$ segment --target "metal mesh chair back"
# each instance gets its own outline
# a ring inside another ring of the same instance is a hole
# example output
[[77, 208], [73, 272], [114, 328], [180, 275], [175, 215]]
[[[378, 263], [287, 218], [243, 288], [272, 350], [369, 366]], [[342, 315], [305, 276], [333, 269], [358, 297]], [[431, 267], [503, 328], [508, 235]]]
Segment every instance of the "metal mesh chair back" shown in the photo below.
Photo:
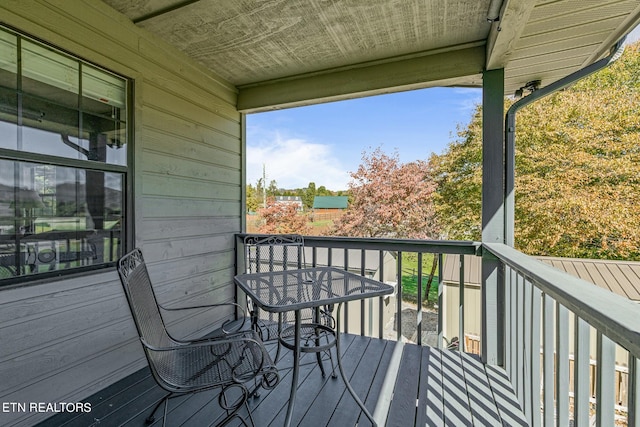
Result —
[[118, 271], [129, 303], [140, 338], [149, 346], [160, 348], [174, 345], [173, 341], [166, 331], [165, 327], [152, 286], [143, 256], [139, 249], [135, 249], [120, 259], [118, 263]]
[[[245, 265], [248, 273], [261, 273], [305, 268], [304, 249], [304, 241], [303, 236], [295, 234], [287, 234], [285, 235], [276, 235], [262, 236], [258, 235], [245, 237], [244, 241], [245, 253]], [[276, 314], [260, 310], [249, 298], [248, 305], [254, 328], [265, 342], [277, 339], [283, 327], [294, 323], [294, 312]], [[313, 309], [304, 309], [301, 314], [303, 320], [307, 321], [313, 319]]]
[[[136, 249], [121, 258], [118, 263], [118, 272], [152, 373], [156, 381], [161, 387], [170, 392], [156, 407], [147, 421], [153, 422], [153, 415], [161, 404], [177, 394], [196, 392], [212, 388], [221, 387], [222, 391], [218, 400], [228, 415], [218, 425], [224, 425], [233, 418], [239, 418], [243, 424], [248, 425], [237, 413], [245, 405], [249, 392], [243, 383], [262, 375], [262, 387], [273, 388], [279, 381], [278, 371], [255, 331], [247, 330], [230, 333], [217, 333], [192, 341], [185, 341], [172, 338], [166, 329], [153, 289], [141, 251]], [[226, 404], [225, 390], [231, 387], [238, 387], [242, 392], [242, 396], [231, 405]], [[213, 304], [210, 308], [222, 306], [226, 304]], [[208, 306], [199, 306], [200, 310]]]

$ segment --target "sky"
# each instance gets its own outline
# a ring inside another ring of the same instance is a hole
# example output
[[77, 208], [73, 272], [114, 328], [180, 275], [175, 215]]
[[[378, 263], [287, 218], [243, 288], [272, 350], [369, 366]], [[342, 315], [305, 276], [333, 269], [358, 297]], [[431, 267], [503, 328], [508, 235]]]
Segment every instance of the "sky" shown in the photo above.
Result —
[[[482, 90], [473, 88], [430, 88], [315, 105], [247, 115], [247, 183], [255, 185], [262, 176], [264, 167], [267, 183], [275, 180], [279, 188], [293, 189], [306, 187], [311, 181], [332, 191], [347, 190], [350, 179], [349, 172], [355, 172], [361, 163], [363, 152], [370, 153], [377, 148], [390, 155], [397, 153], [402, 163], [418, 160], [427, 160], [432, 153], [442, 154], [450, 142], [455, 141], [458, 127], [465, 127], [470, 121], [476, 105], [481, 102]], [[627, 37], [627, 43], [640, 39], [640, 26]]]

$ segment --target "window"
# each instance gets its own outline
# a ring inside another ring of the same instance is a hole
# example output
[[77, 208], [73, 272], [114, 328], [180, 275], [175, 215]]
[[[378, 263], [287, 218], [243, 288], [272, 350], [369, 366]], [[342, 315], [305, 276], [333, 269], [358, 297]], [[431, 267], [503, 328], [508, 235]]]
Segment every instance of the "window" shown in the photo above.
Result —
[[0, 285], [38, 277], [113, 265], [124, 249], [127, 176], [127, 151], [130, 144], [127, 124], [128, 80], [21, 35], [0, 27]]

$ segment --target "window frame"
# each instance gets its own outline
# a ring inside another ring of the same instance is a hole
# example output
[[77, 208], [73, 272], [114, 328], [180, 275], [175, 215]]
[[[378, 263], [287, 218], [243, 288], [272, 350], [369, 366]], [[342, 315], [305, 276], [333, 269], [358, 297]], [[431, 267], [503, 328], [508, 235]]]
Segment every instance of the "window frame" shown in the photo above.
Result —
[[[32, 43], [38, 44], [47, 49], [57, 54], [75, 61], [79, 65], [79, 98], [83, 97], [82, 88], [82, 69], [84, 65], [94, 69], [108, 73], [121, 79], [126, 82], [124, 94], [124, 103], [126, 110], [124, 117], [126, 141], [126, 160], [125, 165], [87, 159], [80, 159], [11, 149], [0, 147], [0, 160], [78, 169], [86, 171], [97, 171], [107, 173], [117, 173], [123, 176], [121, 217], [124, 221], [120, 236], [120, 249], [121, 255], [132, 249], [135, 235], [134, 226], [133, 194], [134, 184], [134, 109], [135, 101], [134, 79], [123, 75], [52, 44], [6, 25], [0, 24], [0, 30], [13, 35], [17, 37], [16, 49], [17, 60], [21, 61], [21, 40], [25, 39]], [[79, 266], [21, 275], [8, 278], [0, 278], [0, 290], [10, 288], [47, 282], [52, 278], [60, 278], [91, 274], [113, 268], [117, 265], [117, 259], [106, 262], [89, 265]], [[21, 74], [19, 69], [16, 75], [16, 95], [23, 93], [21, 85]], [[75, 109], [79, 116], [93, 113], [83, 110], [80, 104]], [[17, 127], [24, 126], [19, 118], [22, 111], [16, 111]]]

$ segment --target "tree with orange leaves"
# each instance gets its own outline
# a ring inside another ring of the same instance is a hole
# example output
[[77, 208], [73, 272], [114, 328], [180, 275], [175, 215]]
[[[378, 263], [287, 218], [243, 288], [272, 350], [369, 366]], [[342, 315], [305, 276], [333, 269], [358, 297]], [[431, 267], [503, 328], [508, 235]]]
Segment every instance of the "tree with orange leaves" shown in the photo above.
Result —
[[258, 229], [259, 233], [272, 234], [286, 234], [290, 233], [305, 234], [309, 234], [310, 230], [307, 216], [300, 213], [296, 205], [283, 203], [279, 203], [273, 198], [268, 198], [266, 208], [259, 209], [258, 212], [264, 222]]
[[433, 202], [436, 185], [431, 176], [429, 164], [423, 161], [415, 161], [401, 165], [397, 153], [390, 157], [378, 148], [370, 154], [363, 153], [362, 162], [357, 171], [351, 173], [352, 180], [349, 184], [351, 202], [347, 210], [336, 223], [332, 234], [345, 236], [368, 237], [416, 238], [434, 239], [438, 237], [438, 228], [436, 223]]

